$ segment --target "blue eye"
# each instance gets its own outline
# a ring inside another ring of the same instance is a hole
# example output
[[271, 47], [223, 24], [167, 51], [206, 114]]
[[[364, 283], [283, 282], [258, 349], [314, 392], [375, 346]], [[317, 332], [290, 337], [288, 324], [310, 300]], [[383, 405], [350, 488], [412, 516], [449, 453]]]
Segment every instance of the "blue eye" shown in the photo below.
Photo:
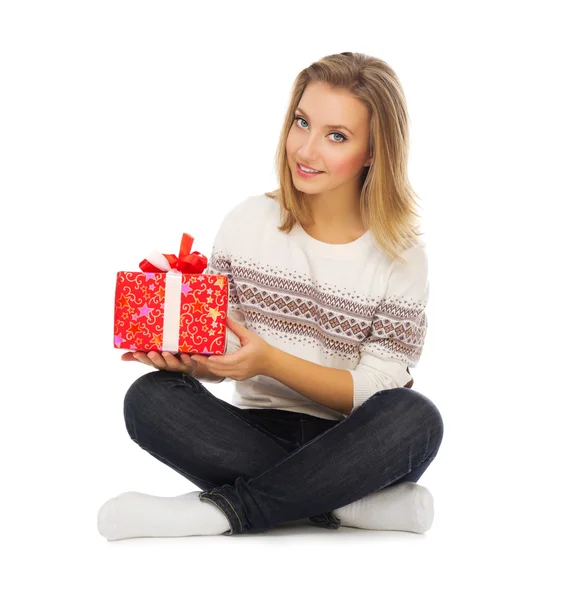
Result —
[[[332, 132], [332, 133], [328, 135], [338, 135], [342, 137], [344, 139], [340, 140], [332, 140], [336, 143], [342, 143], [348, 139], [347, 137], [342, 134], [338, 132]], [[308, 121], [302, 117], [298, 116], [295, 117], [295, 122], [302, 120], [308, 123]]]

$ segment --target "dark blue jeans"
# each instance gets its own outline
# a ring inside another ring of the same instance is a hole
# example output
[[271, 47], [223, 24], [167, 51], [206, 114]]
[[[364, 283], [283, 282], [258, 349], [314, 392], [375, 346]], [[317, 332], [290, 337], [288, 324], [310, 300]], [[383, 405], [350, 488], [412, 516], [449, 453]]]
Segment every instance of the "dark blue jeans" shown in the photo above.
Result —
[[262, 532], [280, 523], [308, 518], [317, 526], [336, 529], [341, 523], [333, 511], [376, 491], [402, 481], [417, 482], [437, 454], [443, 435], [443, 420], [436, 406], [419, 392], [403, 387], [379, 391], [344, 419], [333, 421], [305, 414], [273, 409], [243, 409], [215, 397], [199, 380], [179, 372], [156, 370], [141, 376], [128, 388], [124, 403], [124, 417], [130, 437], [142, 448], [201, 488], [199, 498], [217, 506], [228, 519], [231, 529], [223, 535]]

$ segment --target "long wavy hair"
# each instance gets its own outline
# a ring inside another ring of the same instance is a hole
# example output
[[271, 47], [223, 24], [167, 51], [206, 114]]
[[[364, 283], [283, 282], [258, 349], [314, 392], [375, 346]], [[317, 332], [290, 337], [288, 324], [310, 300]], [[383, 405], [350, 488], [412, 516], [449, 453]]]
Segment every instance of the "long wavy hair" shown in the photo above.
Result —
[[401, 255], [405, 250], [416, 245], [423, 232], [419, 232], [419, 215], [415, 209], [418, 205], [415, 199], [416, 195], [408, 180], [407, 168], [409, 149], [409, 120], [404, 93], [400, 82], [392, 68], [382, 60], [361, 53], [343, 52], [326, 56], [300, 72], [294, 82], [275, 157], [275, 166], [280, 188], [264, 194], [279, 201], [281, 220], [278, 230], [289, 233], [297, 223], [307, 226], [313, 223], [306, 195], [295, 187], [287, 160], [286, 143], [289, 132], [295, 120], [294, 113], [307, 85], [312, 82], [324, 82], [334, 89], [345, 89], [367, 106], [370, 117], [370, 154], [373, 158], [370, 167], [364, 167], [361, 179], [360, 210], [362, 219], [378, 247], [394, 260], [405, 262]]

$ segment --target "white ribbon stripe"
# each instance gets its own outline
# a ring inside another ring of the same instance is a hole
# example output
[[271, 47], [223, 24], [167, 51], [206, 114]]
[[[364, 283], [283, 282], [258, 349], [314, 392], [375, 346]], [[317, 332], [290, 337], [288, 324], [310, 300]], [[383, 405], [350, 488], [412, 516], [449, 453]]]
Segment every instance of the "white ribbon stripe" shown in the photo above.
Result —
[[170, 268], [170, 264], [163, 254], [155, 250], [145, 258], [154, 266], [161, 271], [166, 271], [165, 286], [164, 309], [163, 337], [162, 350], [174, 353], [179, 352], [179, 336], [180, 320], [181, 298], [182, 274], [179, 270]]

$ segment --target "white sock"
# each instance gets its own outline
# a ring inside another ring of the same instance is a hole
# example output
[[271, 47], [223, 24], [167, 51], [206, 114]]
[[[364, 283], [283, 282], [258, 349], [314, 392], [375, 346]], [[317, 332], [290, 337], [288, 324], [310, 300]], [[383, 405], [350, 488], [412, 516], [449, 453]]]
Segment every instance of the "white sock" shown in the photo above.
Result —
[[393, 530], [423, 533], [430, 529], [434, 519], [434, 499], [428, 489], [414, 482], [401, 482], [375, 492], [356, 501], [333, 511], [339, 517], [341, 526], [378, 530]]
[[[175, 537], [197, 535], [219, 535], [230, 530], [229, 522], [221, 510], [209, 503], [203, 502], [198, 498], [199, 490], [175, 497], [158, 497], [136, 492], [127, 492], [109, 500], [100, 508], [98, 515], [98, 527], [100, 534], [110, 541], [139, 537]], [[375, 530], [394, 530], [424, 533], [430, 529], [434, 518], [434, 498], [427, 488], [412, 482], [402, 482], [381, 490], [333, 511], [339, 517], [341, 526]]]
[[199, 499], [200, 490], [175, 497], [158, 497], [132, 491], [124, 493], [105, 502], [98, 511], [98, 527], [100, 534], [110, 541], [139, 537], [170, 537], [200, 535], [217, 535], [230, 531], [230, 524], [223, 512], [212, 504]]

